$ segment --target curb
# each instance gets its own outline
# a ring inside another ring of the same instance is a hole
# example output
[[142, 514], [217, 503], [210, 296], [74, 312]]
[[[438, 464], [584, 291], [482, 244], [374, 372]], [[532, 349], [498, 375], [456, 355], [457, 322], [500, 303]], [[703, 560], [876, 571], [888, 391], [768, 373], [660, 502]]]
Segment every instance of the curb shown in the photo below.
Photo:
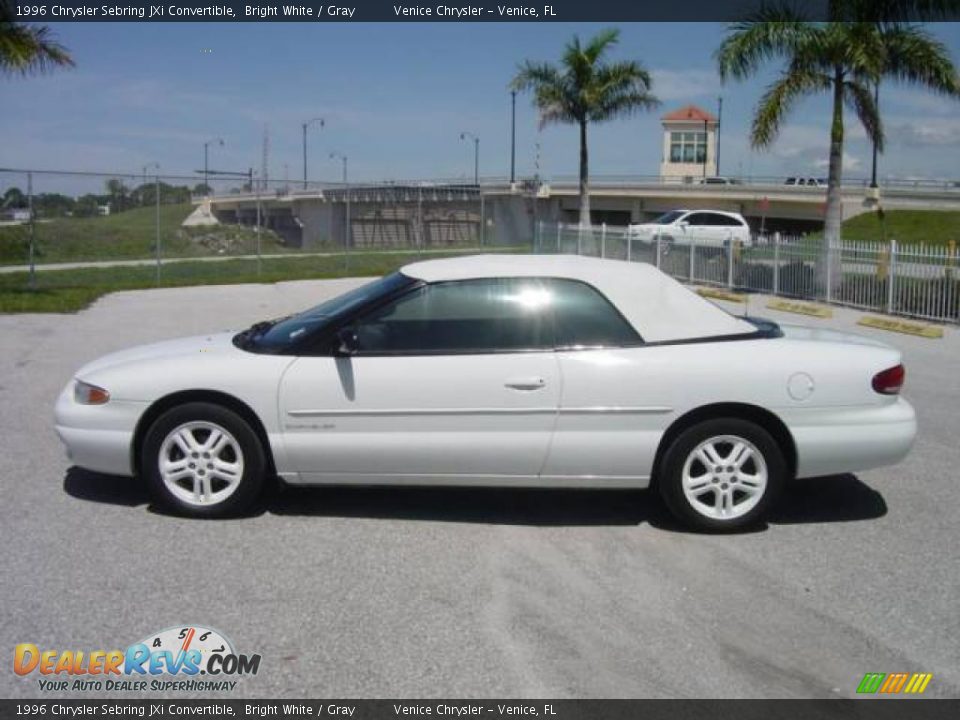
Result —
[[915, 322], [906, 321], [868, 315], [861, 318], [857, 323], [858, 325], [927, 338], [934, 339], [942, 338], [944, 334], [942, 327]]

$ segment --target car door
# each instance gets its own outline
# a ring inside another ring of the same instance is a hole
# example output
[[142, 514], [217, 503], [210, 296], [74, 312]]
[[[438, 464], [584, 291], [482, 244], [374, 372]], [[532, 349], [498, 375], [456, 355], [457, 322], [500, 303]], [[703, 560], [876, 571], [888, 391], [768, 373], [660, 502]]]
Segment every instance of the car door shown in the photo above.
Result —
[[288, 462], [304, 482], [506, 483], [535, 480], [544, 462], [556, 414], [560, 389], [558, 364], [553, 348], [552, 328], [539, 281], [522, 279], [482, 279], [426, 284], [350, 323], [346, 331], [356, 344], [349, 354], [297, 358], [283, 378], [279, 395], [279, 411], [284, 427], [284, 444]]
[[647, 484], [659, 440], [670, 418], [671, 409], [665, 406], [670, 392], [662, 383], [663, 363], [667, 361], [667, 355], [642, 346], [642, 338], [612, 304], [592, 286], [571, 280], [552, 280], [551, 285], [556, 326], [557, 352], [563, 383], [555, 432], [542, 476], [543, 481], [556, 484], [641, 487]]
[[686, 218], [687, 223], [687, 238], [698, 245], [715, 246], [720, 243], [720, 236], [718, 232], [719, 228], [714, 224], [713, 214], [706, 212], [697, 212], [689, 214]]

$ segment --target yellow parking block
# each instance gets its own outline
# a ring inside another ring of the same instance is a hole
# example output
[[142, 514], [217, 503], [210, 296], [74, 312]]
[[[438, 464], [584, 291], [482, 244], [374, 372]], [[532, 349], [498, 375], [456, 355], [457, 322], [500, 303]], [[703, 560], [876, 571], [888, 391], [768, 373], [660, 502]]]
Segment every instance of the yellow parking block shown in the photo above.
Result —
[[874, 316], [864, 316], [858, 321], [858, 325], [918, 336], [928, 338], [943, 338], [943, 329], [942, 327], [921, 323]]
[[809, 303], [778, 299], [768, 302], [766, 306], [769, 309], [821, 318], [829, 318], [833, 317], [832, 309]]
[[711, 288], [700, 288], [696, 291], [702, 296], [708, 298], [722, 300], [730, 302], [747, 303], [747, 297], [745, 294], [737, 293], [719, 289]]

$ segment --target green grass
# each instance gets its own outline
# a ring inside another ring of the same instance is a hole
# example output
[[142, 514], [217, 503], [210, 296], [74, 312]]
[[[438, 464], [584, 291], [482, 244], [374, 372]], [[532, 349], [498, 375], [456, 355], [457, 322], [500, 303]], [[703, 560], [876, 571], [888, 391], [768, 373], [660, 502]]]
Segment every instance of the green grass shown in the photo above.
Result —
[[945, 245], [952, 240], [960, 244], [960, 211], [910, 210], [886, 210], [883, 224], [874, 211], [850, 218], [843, 223], [842, 236], [844, 240], [878, 242], [893, 239], [902, 244], [912, 244]]
[[[77, 218], [61, 218], [35, 223], [36, 263], [149, 258], [155, 255], [156, 232], [154, 207], [142, 207], [103, 217]], [[224, 254], [237, 255], [255, 252], [257, 234], [253, 228], [235, 225], [183, 228], [180, 223], [195, 209], [191, 203], [172, 205], [162, 205], [160, 209], [161, 246], [164, 257], [192, 257]], [[0, 264], [26, 264], [28, 260], [29, 227], [25, 225], [0, 226]], [[262, 253], [277, 253], [285, 250], [279, 237], [271, 231], [265, 230], [261, 233]]]
[[[408, 253], [353, 253], [347, 269], [343, 256], [316, 257], [306, 256], [263, 260], [259, 274], [255, 260], [240, 259], [211, 262], [186, 262], [169, 264], [163, 267], [160, 287], [254, 283], [270, 283], [288, 280], [367, 276], [380, 276], [416, 260], [418, 256]], [[101, 296], [114, 291], [153, 288], [157, 287], [155, 266], [109, 267], [66, 270], [42, 270], [36, 273], [36, 288], [28, 288], [28, 274], [24, 272], [0, 274], [0, 313], [66, 313], [81, 310]], [[529, 246], [488, 247], [489, 252], [530, 252]], [[456, 256], [464, 253], [453, 251], [426, 255], [431, 259]]]

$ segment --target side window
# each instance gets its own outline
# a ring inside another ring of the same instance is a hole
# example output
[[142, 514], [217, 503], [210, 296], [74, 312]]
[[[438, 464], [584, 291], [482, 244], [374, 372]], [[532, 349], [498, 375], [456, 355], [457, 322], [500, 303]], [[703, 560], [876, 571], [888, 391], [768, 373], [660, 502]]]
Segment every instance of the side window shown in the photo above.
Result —
[[554, 311], [556, 342], [557, 348], [596, 347], [619, 347], [639, 344], [643, 341], [633, 328], [607, 299], [594, 288], [579, 281], [560, 279], [549, 279], [542, 281], [550, 294]]
[[709, 213], [692, 213], [685, 218], [685, 219], [691, 227], [698, 227], [707, 226], [712, 224]]
[[537, 280], [517, 278], [454, 281], [424, 285], [354, 323], [360, 354], [407, 354], [478, 353], [553, 349], [553, 335], [549, 312], [549, 298], [542, 284]]
[[714, 214], [712, 216], [714, 225], [726, 227], [741, 227], [741, 223], [738, 219], [724, 215]]

